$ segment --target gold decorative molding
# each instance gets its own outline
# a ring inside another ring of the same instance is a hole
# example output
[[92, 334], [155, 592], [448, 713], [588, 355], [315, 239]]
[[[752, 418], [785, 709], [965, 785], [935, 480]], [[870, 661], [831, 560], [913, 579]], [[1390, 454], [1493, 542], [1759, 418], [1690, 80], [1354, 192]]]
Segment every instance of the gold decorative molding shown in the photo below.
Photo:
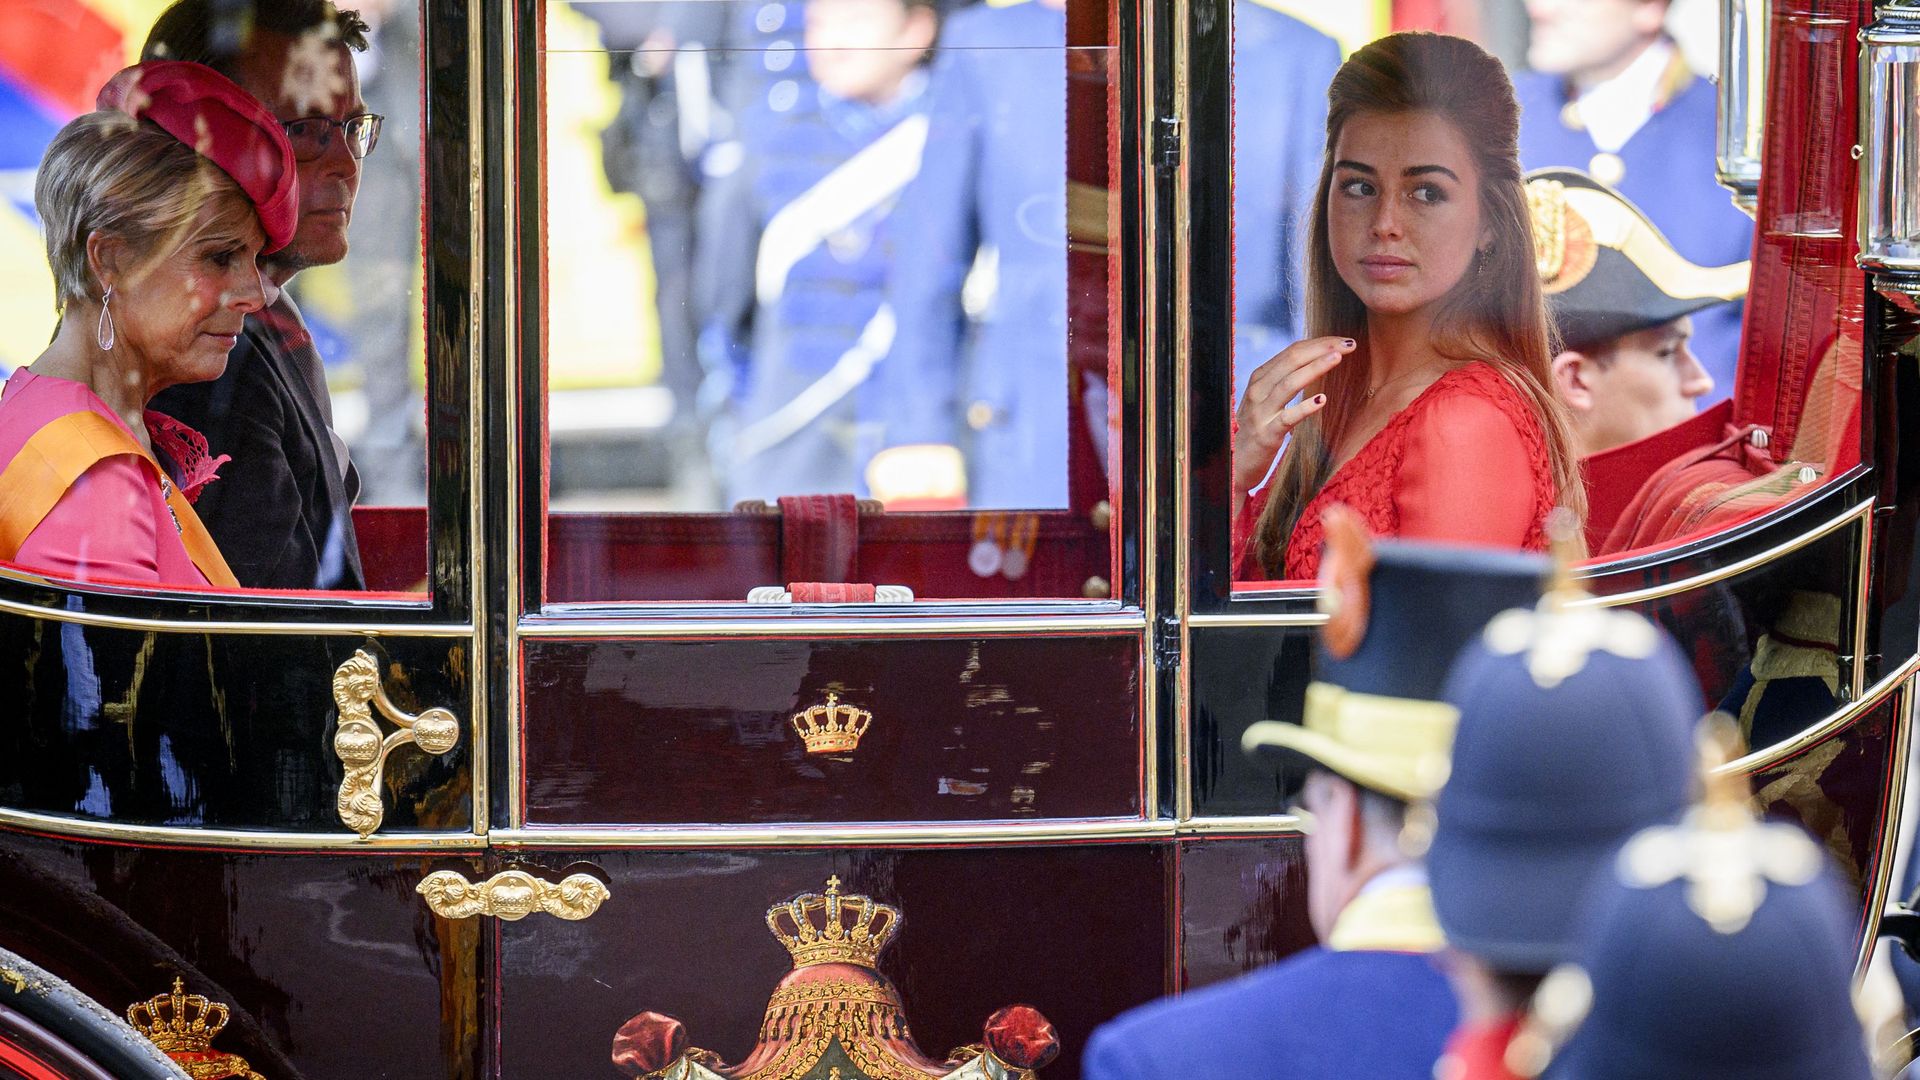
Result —
[[840, 703], [837, 693], [829, 692], [824, 705], [817, 705], [791, 716], [791, 726], [803, 740], [808, 754], [849, 753], [857, 749], [860, 740], [872, 724], [873, 716], [869, 711]]
[[524, 871], [507, 870], [479, 883], [470, 882], [457, 871], [435, 871], [415, 886], [435, 914], [454, 920], [486, 915], [513, 922], [539, 911], [567, 920], [581, 920], [593, 915], [610, 896], [610, 891], [601, 881], [587, 874], [573, 874], [556, 884], [543, 881]]
[[[390, 753], [402, 745], [412, 743], [428, 754], [441, 755], [451, 750], [459, 741], [459, 722], [446, 708], [432, 707], [416, 715], [403, 712], [388, 698], [376, 659], [363, 648], [336, 670], [333, 681], [333, 695], [340, 714], [333, 742], [334, 752], [346, 768], [337, 796], [337, 810], [342, 822], [365, 839], [379, 828], [385, 813], [380, 789], [385, 761]], [[371, 714], [373, 703], [399, 729], [384, 735]]]
[[178, 1065], [193, 1080], [264, 1080], [242, 1056], [213, 1051], [211, 1041], [228, 1024], [229, 1008], [200, 995], [185, 995], [183, 979], [175, 977], [171, 991], [129, 1006], [124, 1013], [128, 1022]]

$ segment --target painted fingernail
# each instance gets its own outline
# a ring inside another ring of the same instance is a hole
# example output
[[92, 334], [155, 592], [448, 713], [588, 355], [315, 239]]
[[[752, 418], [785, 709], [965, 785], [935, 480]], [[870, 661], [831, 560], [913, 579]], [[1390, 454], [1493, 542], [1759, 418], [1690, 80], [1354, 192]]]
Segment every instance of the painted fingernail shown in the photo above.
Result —
[[1354, 339], [1347, 338], [1349, 339], [1342, 339], [1342, 345], [1346, 348], [1351, 349], [1357, 346]]
[[1320, 394], [1315, 396], [1314, 401], [1314, 405], [1323, 405], [1326, 400], [1325, 394]]

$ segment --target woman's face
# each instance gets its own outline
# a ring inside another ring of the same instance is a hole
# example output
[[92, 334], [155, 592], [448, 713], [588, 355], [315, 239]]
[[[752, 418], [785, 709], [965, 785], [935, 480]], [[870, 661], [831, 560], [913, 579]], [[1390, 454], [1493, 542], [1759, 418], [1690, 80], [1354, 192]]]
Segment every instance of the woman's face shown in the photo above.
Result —
[[241, 213], [228, 201], [241, 197], [226, 194], [207, 200], [186, 232], [191, 239], [169, 253], [118, 277], [110, 303], [118, 344], [144, 360], [149, 395], [176, 384], [218, 379], [242, 330], [245, 316], [264, 306], [266, 286], [256, 262], [265, 238], [249, 204]]
[[1429, 111], [1396, 113], [1362, 112], [1344, 123], [1336, 143], [1327, 210], [1330, 250], [1340, 277], [1374, 315], [1405, 315], [1426, 309], [1446, 296], [1472, 268], [1476, 253], [1490, 239], [1482, 223], [1479, 194], [1481, 179], [1465, 138], [1451, 122]]

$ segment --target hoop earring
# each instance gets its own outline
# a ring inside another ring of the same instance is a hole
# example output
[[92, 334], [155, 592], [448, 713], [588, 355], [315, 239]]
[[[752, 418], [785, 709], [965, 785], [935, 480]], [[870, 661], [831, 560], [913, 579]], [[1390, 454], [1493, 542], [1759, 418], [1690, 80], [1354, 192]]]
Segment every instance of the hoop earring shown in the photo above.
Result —
[[113, 350], [117, 342], [116, 330], [109, 306], [113, 290], [110, 285], [102, 296], [102, 310], [96, 330], [96, 340], [99, 348], [105, 351]]

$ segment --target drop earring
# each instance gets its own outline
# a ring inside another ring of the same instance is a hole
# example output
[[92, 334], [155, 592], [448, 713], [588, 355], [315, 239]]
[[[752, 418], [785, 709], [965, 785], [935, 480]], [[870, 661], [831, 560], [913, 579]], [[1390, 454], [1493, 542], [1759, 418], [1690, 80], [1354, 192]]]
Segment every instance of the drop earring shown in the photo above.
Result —
[[112, 286], [108, 286], [102, 298], [102, 309], [97, 328], [96, 338], [99, 348], [105, 351], [113, 350], [117, 342], [116, 330], [109, 306], [113, 290]]

